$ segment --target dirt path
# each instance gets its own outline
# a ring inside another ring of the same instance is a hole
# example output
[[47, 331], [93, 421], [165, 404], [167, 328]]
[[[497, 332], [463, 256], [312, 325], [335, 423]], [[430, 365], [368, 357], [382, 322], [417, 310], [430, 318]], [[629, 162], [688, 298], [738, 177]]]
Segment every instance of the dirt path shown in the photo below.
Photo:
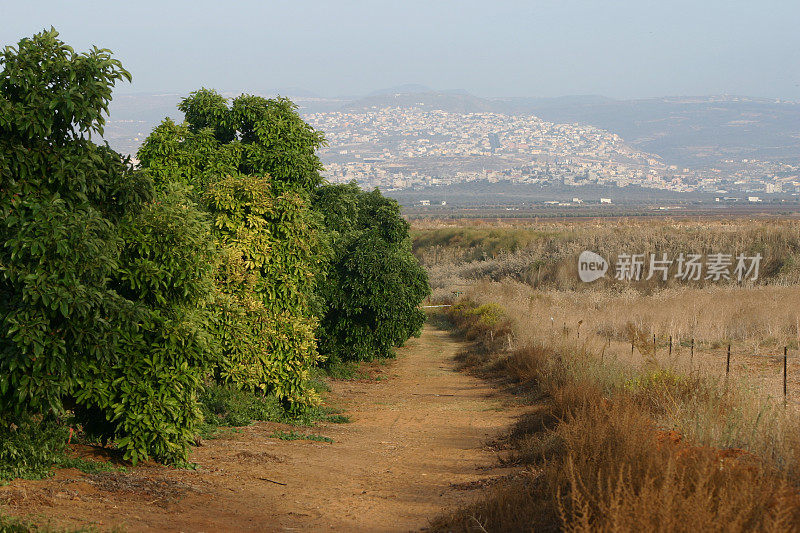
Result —
[[177, 470], [153, 465], [131, 468], [126, 472], [89, 475], [73, 470], [62, 470], [53, 478], [42, 481], [16, 481], [0, 490], [1, 509], [9, 514], [27, 516], [56, 525], [93, 525], [101, 529], [192, 531], [410, 531], [424, 527], [438, 512], [476, 497], [479, 490], [463, 490], [450, 484], [463, 484], [504, 474], [487, 443], [507, 428], [518, 411], [485, 382], [454, 370], [453, 356], [462, 347], [447, 334], [428, 325], [419, 339], [412, 339], [398, 354], [397, 360], [383, 368], [385, 378], [378, 381], [333, 381], [328, 401], [344, 410], [353, 422], [345, 424], [322, 424], [305, 432], [331, 437], [335, 442], [285, 441], [269, 437], [279, 425], [261, 422], [221, 439], [210, 440], [194, 450], [191, 459], [199, 465], [198, 471]]

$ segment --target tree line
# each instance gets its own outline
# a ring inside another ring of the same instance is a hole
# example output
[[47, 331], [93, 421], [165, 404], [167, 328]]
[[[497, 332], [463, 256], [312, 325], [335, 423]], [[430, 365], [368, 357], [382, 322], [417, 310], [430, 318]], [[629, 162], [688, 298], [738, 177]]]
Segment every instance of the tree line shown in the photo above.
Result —
[[51, 28], [0, 52], [0, 397], [0, 434], [9, 435], [28, 424], [60, 420], [68, 410], [87, 433], [115, 443], [133, 463], [148, 458], [170, 463], [184, 462], [202, 417], [197, 398], [204, 387], [215, 383], [276, 396], [288, 412], [299, 412], [320, 402], [307, 382], [313, 366], [390, 355], [392, 349], [419, 332], [425, 317], [418, 305], [429, 293], [426, 274], [411, 254], [408, 226], [396, 202], [353, 185], [330, 185], [321, 177], [322, 165], [316, 153], [325, 143], [324, 136], [303, 121], [290, 99], [242, 95], [230, 100], [211, 89], [199, 89], [181, 100], [182, 124], [166, 119], [148, 135], [137, 155], [139, 165], [91, 139], [102, 134], [114, 85], [132, 77], [107, 49], [76, 53]]

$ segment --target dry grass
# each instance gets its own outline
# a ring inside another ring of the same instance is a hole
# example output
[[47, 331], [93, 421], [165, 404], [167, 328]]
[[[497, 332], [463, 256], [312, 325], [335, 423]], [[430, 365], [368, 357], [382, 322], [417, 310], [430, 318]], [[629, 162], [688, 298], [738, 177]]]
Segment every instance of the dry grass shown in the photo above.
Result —
[[[511, 331], [510, 347], [515, 348], [544, 345], [561, 353], [582, 353], [584, 357], [572, 358], [572, 371], [600, 384], [606, 390], [622, 387], [645, 376], [679, 376], [670, 390], [657, 390], [652, 396], [650, 408], [657, 405], [661, 424], [676, 428], [695, 441], [708, 446], [746, 448], [781, 465], [782, 469], [800, 478], [800, 423], [797, 400], [800, 396], [800, 369], [796, 349], [790, 351], [788, 408], [783, 405], [782, 359], [763, 356], [782, 353], [782, 346], [796, 347], [795, 314], [800, 307], [800, 287], [770, 287], [667, 290], [647, 295], [617, 294], [608, 291], [580, 294], [564, 291], [538, 291], [517, 282], [492, 283], [482, 282], [468, 292], [480, 306], [499, 302], [505, 310], [504, 328]], [[707, 312], [691, 316], [686, 309], [690, 302], [709, 298], [722, 302], [727, 311]], [[730, 375], [725, 376], [727, 343], [732, 344], [732, 361]], [[669, 355], [668, 336], [673, 334], [673, 351]], [[681, 327], [694, 327], [693, 332], [683, 336]], [[729, 332], [737, 328], [738, 335], [720, 336], [720, 332]], [[695, 339], [694, 354], [688, 346], [689, 337]], [[694, 396], [679, 395], [678, 385]], [[657, 347], [653, 350], [652, 333], [657, 335]]]
[[[484, 285], [470, 292], [470, 298], [451, 309], [451, 320], [477, 343], [474, 352], [481, 355], [470, 362], [480, 370], [494, 372], [532, 392], [539, 406], [519, 423], [510, 436], [516, 450], [513, 458], [531, 473], [494, 486], [485, 499], [433, 522], [433, 531], [650, 531], [777, 531], [796, 530], [800, 525], [800, 501], [796, 485], [800, 479], [800, 443], [794, 435], [800, 435], [800, 425], [767, 403], [754, 408], [747, 392], [696, 373], [684, 374], [651, 361], [639, 366], [599, 355], [585, 328], [579, 341], [576, 328], [555, 327], [547, 314], [531, 312], [530, 300], [516, 298], [518, 287]], [[495, 328], [512, 337], [511, 342], [497, 343]]]
[[[623, 285], [611, 279], [600, 280], [589, 286], [579, 283], [577, 276], [577, 257], [583, 250], [593, 250], [612, 262], [621, 253], [666, 253], [673, 259], [680, 253], [745, 253], [749, 255], [760, 253], [763, 257], [759, 283], [790, 285], [800, 282], [800, 220], [684, 220], [620, 219], [563, 223], [544, 223], [512, 226], [507, 224], [458, 226], [439, 223], [417, 224], [412, 230], [415, 254], [428, 269], [435, 296], [446, 296], [454, 286], [467, 285], [477, 280], [499, 281], [509, 279], [543, 289], [594, 291], [597, 287], [622, 289]], [[671, 277], [667, 283], [653, 280], [636, 283], [637, 290], [650, 290], [681, 285]], [[706, 282], [695, 282], [695, 286], [703, 286]]]
[[[515, 317], [515, 325], [512, 329], [512, 344], [522, 346], [540, 343], [551, 345], [571, 344], [608, 362], [623, 363], [638, 370], [669, 369], [682, 374], [697, 374], [715, 381], [728, 380], [750, 396], [755, 403], [769, 402], [783, 404], [783, 349], [788, 346], [788, 403], [794, 410], [800, 397], [800, 362], [798, 358], [797, 318], [800, 311], [800, 287], [780, 287], [669, 289], [646, 294], [600, 290], [590, 293], [570, 291], [540, 291], [516, 282], [479, 282], [467, 291], [482, 305], [500, 301], [509, 317]], [[731, 344], [731, 373], [726, 376], [726, 351]]]
[[755, 458], [746, 454], [725, 454], [713, 449], [681, 445], [670, 440], [657, 442], [651, 419], [637, 402], [622, 396], [609, 403], [584, 403], [556, 429], [556, 434], [564, 443], [563, 462], [557, 467], [552, 484], [557, 487], [557, 501], [562, 524], [567, 531], [786, 531], [800, 523], [800, 502], [794, 489]]
[[[796, 221], [611, 221], [507, 227], [456, 228], [432, 225], [417, 229], [415, 252], [428, 266], [439, 299], [452, 301], [454, 289], [466, 293], [450, 311], [450, 319], [475, 346], [461, 357], [464, 366], [499, 378], [530, 399], [532, 410], [511, 432], [512, 458], [529, 473], [494, 485], [485, 500], [436, 520], [435, 531], [699, 531], [800, 530], [800, 418], [795, 399], [800, 399], [800, 223]], [[608, 280], [582, 285], [577, 279], [577, 255], [586, 248], [612, 259], [616, 253], [761, 253], [766, 260], [758, 284], [618, 283]], [[789, 349], [789, 399], [784, 405], [781, 356], [785, 346]], [[726, 374], [726, 351], [731, 346], [730, 374]]]

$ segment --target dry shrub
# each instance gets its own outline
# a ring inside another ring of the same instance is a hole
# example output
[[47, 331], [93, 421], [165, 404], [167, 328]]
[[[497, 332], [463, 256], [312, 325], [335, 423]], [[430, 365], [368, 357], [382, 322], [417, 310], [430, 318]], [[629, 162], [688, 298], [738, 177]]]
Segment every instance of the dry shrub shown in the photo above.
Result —
[[461, 351], [454, 357], [457, 362], [459, 371], [467, 369], [472, 370], [481, 370], [494, 361], [494, 357], [489, 351], [469, 349]]
[[[514, 479], [494, 486], [485, 499], [438, 519], [431, 524], [434, 531], [746, 531], [795, 531], [800, 521], [800, 498], [795, 490], [754, 456], [738, 451], [724, 451], [687, 445], [676, 439], [660, 439], [650, 417], [633, 398], [621, 394], [612, 401], [604, 400], [597, 388], [587, 384], [569, 386], [545, 409], [521, 422], [516, 429], [521, 458], [537, 467], [536, 475]], [[553, 427], [552, 420], [562, 421]]]
[[[434, 521], [434, 531], [652, 531], [691, 531], [800, 530], [800, 423], [796, 409], [783, 407], [779, 381], [780, 361], [754, 356], [796, 349], [800, 340], [800, 259], [800, 222], [746, 225], [736, 224], [676, 223], [667, 230], [645, 224], [622, 228], [585, 226], [584, 231], [535, 236], [517, 248], [478, 258], [460, 251], [467, 262], [432, 265], [433, 278], [444, 287], [472, 279], [468, 302], [454, 307], [460, 330], [472, 336], [478, 356], [465, 356], [475, 366], [537, 393], [535, 407], [515, 425], [509, 439], [515, 450], [510, 460], [537, 473], [494, 484], [483, 500]], [[604, 248], [610, 257], [614, 251], [678, 251], [759, 250], [765, 258], [762, 274], [766, 286], [654, 285], [622, 286], [601, 282], [580, 285], [572, 269], [577, 251]], [[724, 379], [725, 347], [733, 345], [732, 377]], [[798, 368], [789, 359], [790, 401]], [[496, 340], [508, 334], [509, 343]], [[501, 317], [488, 325], [490, 316]]]
[[[483, 500], [432, 521], [432, 531], [701, 531], [800, 530], [800, 499], [796, 487], [787, 482], [797, 450], [789, 449], [799, 441], [782, 432], [779, 424], [769, 435], [757, 435], [760, 419], [742, 410], [743, 397], [699, 374], [681, 374], [653, 363], [647, 371], [626, 375], [621, 367], [599, 362], [590, 351], [556, 331], [510, 350], [481, 344], [480, 366], [517, 383], [526, 383], [544, 399], [516, 423], [508, 438], [514, 449], [509, 461], [535, 471], [494, 484]], [[698, 443], [722, 443], [721, 436], [703, 437], [702, 430], [726, 434], [731, 442], [743, 442], [743, 434], [750, 432], [755, 444], [766, 443], [761, 457], [737, 448], [724, 450]], [[689, 442], [680, 433], [660, 431], [658, 423], [678, 420], [682, 416], [695, 423], [698, 431]], [[471, 302], [460, 312], [461, 322], [472, 327], [485, 306]], [[515, 315], [517, 331], [529, 324]], [[515, 301], [512, 294], [505, 294], [506, 301]]]
[[492, 487], [487, 497], [468, 506], [437, 518], [430, 523], [429, 530], [435, 533], [446, 533], [507, 532], [524, 531], [549, 532], [560, 530], [560, 520], [557, 509], [552, 502], [551, 491], [545, 479], [540, 475], [532, 475], [497, 484]]
[[744, 449], [762, 459], [773, 468], [777, 470], [795, 485], [800, 487], [800, 422], [794, 409], [788, 409], [780, 403], [758, 400], [758, 392], [734, 386], [726, 389], [719, 387], [716, 394], [709, 395], [705, 400], [672, 405], [673, 409], [662, 417], [663, 423], [679, 429], [686, 439], [695, 443], [717, 448], [737, 448]]
[[[436, 288], [477, 279], [490, 279], [496, 281], [511, 279], [539, 288], [567, 290], [586, 289], [577, 279], [577, 256], [584, 250], [592, 250], [612, 261], [621, 253], [666, 253], [673, 259], [680, 253], [761, 253], [763, 258], [758, 281], [783, 285], [800, 281], [800, 220], [721, 220], [613, 219], [601, 221], [542, 222], [533, 224], [481, 226], [467, 221], [453, 222], [450, 227], [427, 227], [417, 222], [411, 232], [414, 252], [429, 272], [432, 286]], [[663, 286], [663, 281], [640, 281], [637, 286], [645, 292]], [[610, 278], [596, 282], [594, 286], [609, 287], [615, 284]], [[676, 285], [675, 279], [667, 281], [668, 286]]]
[[496, 371], [506, 373], [512, 380], [522, 383], [529, 383], [539, 388], [542, 375], [546, 372], [550, 362], [554, 356], [553, 350], [546, 347], [540, 344], [528, 344], [513, 350], [512, 350], [508, 356], [498, 361]]
[[636, 402], [624, 397], [603, 405], [586, 405], [584, 410], [555, 430], [564, 441], [565, 459], [552, 482], [557, 489], [559, 512], [565, 531], [779, 531], [796, 530], [800, 521], [800, 499], [795, 489], [753, 456], [745, 453], [728, 453], [713, 449], [689, 446], [669, 440], [657, 442], [651, 421]]
[[668, 413], [673, 413], [688, 405], [707, 404], [712, 404], [716, 407], [718, 415], [723, 416], [733, 408], [735, 400], [727, 389], [718, 387], [708, 379], [696, 374], [680, 374], [670, 369], [661, 368], [645, 372], [625, 381], [623, 386], [629, 395], [653, 417], [661, 417]]
[[512, 457], [518, 463], [536, 465], [557, 453], [565, 450], [566, 441], [557, 429], [567, 421], [572, 419], [589, 404], [602, 405], [606, 403], [600, 388], [594, 383], [584, 382], [568, 382], [556, 388], [545, 404], [521, 417], [510, 432], [511, 441], [515, 444], [516, 452]]

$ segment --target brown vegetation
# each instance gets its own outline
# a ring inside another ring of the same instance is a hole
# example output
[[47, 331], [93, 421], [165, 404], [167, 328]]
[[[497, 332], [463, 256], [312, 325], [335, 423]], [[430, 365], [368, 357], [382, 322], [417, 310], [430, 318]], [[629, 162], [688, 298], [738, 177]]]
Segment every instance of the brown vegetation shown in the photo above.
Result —
[[[584, 250], [594, 251], [611, 261], [621, 253], [667, 253], [672, 259], [681, 253], [730, 253], [761, 254], [763, 258], [758, 284], [790, 285], [800, 282], [800, 220], [723, 220], [615, 219], [574, 222], [547, 222], [526, 225], [488, 224], [464, 226], [430, 222], [415, 226], [412, 232], [414, 253], [428, 270], [435, 296], [446, 296], [453, 286], [467, 285], [477, 280], [514, 280], [538, 288], [594, 292], [599, 287], [620, 291], [631, 286], [606, 278], [589, 285], [579, 283], [577, 275], [577, 256]], [[674, 267], [667, 282], [651, 280], [634, 284], [637, 290], [656, 290], [668, 287], [683, 287], [681, 283], [673, 279]], [[692, 287], [705, 286], [707, 282], [693, 282]]]
[[[464, 366], [507, 383], [516, 394], [525, 394], [533, 410], [519, 421], [509, 436], [512, 459], [524, 473], [494, 484], [488, 498], [434, 521], [436, 531], [566, 530], [571, 531], [688, 531], [799, 530], [800, 522], [800, 425], [795, 398], [800, 398], [797, 357], [800, 337], [800, 224], [795, 221], [612, 221], [508, 226], [451, 227], [434, 224], [415, 228], [415, 253], [428, 266], [436, 299], [455, 302], [448, 316], [474, 346], [460, 357]], [[682, 283], [676, 280], [630, 283], [607, 279], [586, 285], [577, 279], [577, 255], [588, 248], [613, 261], [617, 253], [761, 253], [765, 260], [757, 283]], [[788, 348], [788, 402], [783, 403], [783, 348]], [[731, 349], [730, 373], [726, 373], [728, 345]]]
[[[752, 452], [704, 444], [686, 435], [676, 416], [684, 410], [699, 414], [703, 406], [715, 406], [715, 416], [689, 417], [711, 435], [727, 426], [729, 414], [742, 408], [741, 398], [736, 391], [720, 387], [699, 375], [684, 376], [663, 368], [639, 373], [620, 363], [603, 362], [576, 339], [561, 336], [524, 338], [536, 321], [527, 316], [501, 313], [501, 307], [463, 300], [448, 313], [458, 328], [476, 341], [472, 357], [464, 359], [480, 371], [493, 373], [530, 392], [540, 406], [519, 421], [510, 437], [514, 451], [513, 460], [525, 467], [526, 475], [513, 477], [492, 487], [489, 497], [468, 507], [437, 519], [432, 525], [434, 531], [518, 531], [525, 530], [610, 531], [692, 531], [795, 530], [800, 522], [800, 498], [795, 486], [799, 476], [795, 461], [779, 460], [779, 454], [764, 454], [768, 447]], [[512, 345], [497, 340], [500, 333], [515, 336]], [[493, 296], [480, 292], [487, 301]]]

